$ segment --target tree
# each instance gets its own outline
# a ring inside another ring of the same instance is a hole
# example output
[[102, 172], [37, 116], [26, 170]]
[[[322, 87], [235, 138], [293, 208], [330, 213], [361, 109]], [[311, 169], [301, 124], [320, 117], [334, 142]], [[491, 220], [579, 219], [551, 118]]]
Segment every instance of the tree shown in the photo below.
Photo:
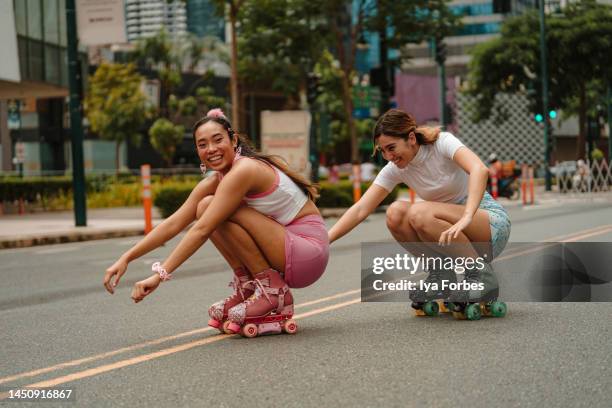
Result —
[[175, 126], [172, 122], [165, 118], [161, 118], [156, 120], [149, 130], [151, 144], [154, 148], [162, 157], [165, 160], [168, 167], [172, 166], [172, 160], [176, 151], [176, 146], [181, 144], [185, 130], [182, 125]]
[[[205, 59], [208, 53], [222, 53], [222, 50], [209, 40], [202, 41], [193, 37], [189, 37], [176, 41], [171, 40], [165, 30], [161, 30], [157, 35], [145, 39], [138, 44], [132, 57], [147, 69], [157, 70], [161, 84], [159, 109], [156, 113], [160, 116], [148, 130], [152, 145], [164, 159], [167, 165], [171, 165], [176, 148], [169, 143], [174, 142], [180, 143], [187, 127], [197, 120], [198, 114], [211, 108], [225, 105], [225, 99], [213, 95], [213, 90], [205, 85], [189, 91], [187, 96], [179, 96], [174, 92], [182, 85], [182, 70], [193, 72], [200, 62]], [[213, 72], [209, 71], [193, 84], [192, 89], [197, 85], [204, 84], [212, 79]]]
[[[612, 7], [589, 0], [573, 3], [563, 9], [561, 15], [547, 16], [547, 40], [550, 89], [549, 94], [549, 104], [551, 109], [563, 110], [565, 116], [578, 114], [579, 120], [579, 133], [577, 141], [577, 158], [585, 158], [586, 127], [590, 101], [588, 90], [599, 89], [592, 98], [596, 100], [605, 98], [605, 86], [596, 87], [597, 82], [602, 84], [612, 79], [612, 55], [609, 51], [612, 47]], [[470, 66], [468, 94], [475, 98], [475, 120], [479, 121], [491, 117], [497, 121], [505, 120], [506, 112], [495, 96], [499, 93], [524, 94], [529, 98], [531, 112], [548, 116], [546, 112], [540, 112], [542, 103], [540, 71], [539, 46], [539, 20], [536, 12], [531, 12], [507, 20], [502, 27], [501, 36], [475, 48]]]
[[119, 148], [121, 142], [128, 141], [135, 145], [139, 145], [141, 141], [140, 131], [149, 116], [149, 112], [146, 106], [146, 98], [140, 89], [143, 78], [136, 71], [132, 64], [116, 64], [102, 63], [90, 79], [89, 91], [85, 100], [85, 110], [92, 131], [98, 134], [102, 139], [116, 141], [116, 170], [119, 171]]
[[239, 74], [243, 82], [254, 87], [264, 84], [274, 90], [281, 92], [289, 98], [289, 108], [296, 108], [299, 104], [298, 95], [306, 91], [308, 74], [312, 72], [315, 64], [327, 48], [329, 31], [326, 21], [322, 19], [320, 10], [321, 0], [258, 0], [244, 3], [240, 21], [240, 37]]
[[237, 129], [240, 129], [239, 114], [239, 105], [240, 101], [239, 88], [238, 63], [238, 42], [237, 27], [243, 5], [246, 0], [214, 0], [219, 15], [223, 16], [227, 14], [230, 23], [231, 41], [230, 80], [230, 89], [232, 109], [232, 126]]

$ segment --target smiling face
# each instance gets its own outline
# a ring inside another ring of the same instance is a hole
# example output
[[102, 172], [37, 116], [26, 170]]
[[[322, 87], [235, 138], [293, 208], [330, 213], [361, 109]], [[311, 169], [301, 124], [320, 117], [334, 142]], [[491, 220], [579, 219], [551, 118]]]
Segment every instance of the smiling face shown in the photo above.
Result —
[[212, 120], [198, 127], [195, 133], [195, 142], [198, 155], [202, 163], [208, 168], [212, 170], [224, 172], [228, 171], [231, 167], [235, 157], [235, 150], [237, 142], [236, 137], [232, 140], [229, 136], [228, 131], [220, 124]]
[[383, 134], [377, 138], [377, 145], [383, 156], [383, 158], [394, 163], [399, 168], [404, 168], [416, 155], [419, 149], [419, 145], [417, 142], [414, 132], [411, 132], [406, 140], [400, 137], [388, 136]]

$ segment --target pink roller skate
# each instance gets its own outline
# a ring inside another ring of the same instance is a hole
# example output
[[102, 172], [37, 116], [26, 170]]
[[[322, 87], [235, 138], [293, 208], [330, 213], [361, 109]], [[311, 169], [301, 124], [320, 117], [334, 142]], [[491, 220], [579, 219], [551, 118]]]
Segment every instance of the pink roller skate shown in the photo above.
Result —
[[234, 279], [228, 285], [234, 289], [234, 293], [225, 299], [215, 303], [209, 308], [208, 312], [211, 318], [208, 322], [208, 325], [219, 330], [221, 333], [232, 334], [232, 332], [228, 331], [227, 327], [231, 322], [227, 320], [228, 316], [228, 310], [237, 305], [243, 302], [251, 296], [254, 292], [254, 286], [249, 275], [242, 267], [234, 271]]
[[267, 269], [256, 275], [253, 281], [255, 288], [254, 294], [244, 302], [235, 306], [228, 311], [228, 319], [231, 323], [227, 327], [230, 332], [237, 333], [250, 338], [263, 334], [279, 333], [284, 332], [291, 334], [297, 333], [297, 325], [293, 319], [293, 300], [290, 290], [278, 272], [272, 269]]

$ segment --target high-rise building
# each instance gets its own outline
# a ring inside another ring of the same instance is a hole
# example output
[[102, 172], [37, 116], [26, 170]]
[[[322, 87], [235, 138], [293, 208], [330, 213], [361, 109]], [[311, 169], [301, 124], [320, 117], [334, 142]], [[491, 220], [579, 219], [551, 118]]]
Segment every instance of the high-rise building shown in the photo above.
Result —
[[215, 37], [224, 41], [225, 37], [225, 22], [224, 18], [218, 16], [216, 13], [215, 7], [211, 0], [187, 0], [186, 6], [187, 12], [187, 31], [201, 38], [206, 37]]
[[68, 81], [66, 19], [66, 11], [65, 0], [0, 0], [0, 47], [3, 51], [4, 62], [0, 66], [0, 148], [2, 152], [2, 170], [9, 171], [13, 168], [13, 161], [16, 143], [20, 143], [23, 169], [26, 174], [63, 169], [65, 165], [65, 143], [68, 131], [65, 126], [67, 113], [66, 100], [68, 93]]
[[[449, 3], [449, 7], [456, 15], [463, 15], [463, 27], [456, 35], [448, 37], [444, 40], [447, 51], [447, 56], [445, 64], [447, 76], [464, 76], [467, 72], [467, 66], [471, 58], [469, 54], [475, 46], [498, 36], [504, 19], [537, 8], [538, 0], [454, 0]], [[431, 46], [428, 42], [416, 45], [412, 43], [406, 47], [413, 58], [401, 67], [404, 72], [427, 75], [435, 75], [437, 66], [432, 56]], [[568, 4], [572, 0], [545, 0], [545, 10], [549, 13], [554, 12]]]
[[171, 37], [179, 37], [187, 34], [187, 16], [185, 2], [176, 0], [171, 2], [164, 0], [125, 0], [126, 14], [126, 28], [128, 41], [131, 42], [144, 38], [150, 37], [156, 34], [163, 28], [169, 33]]

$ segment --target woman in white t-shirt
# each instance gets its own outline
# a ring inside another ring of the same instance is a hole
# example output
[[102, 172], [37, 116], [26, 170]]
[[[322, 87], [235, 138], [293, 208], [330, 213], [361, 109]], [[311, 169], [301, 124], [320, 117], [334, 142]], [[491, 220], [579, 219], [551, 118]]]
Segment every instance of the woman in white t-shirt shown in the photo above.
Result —
[[[372, 213], [389, 193], [401, 182], [411, 187], [421, 200], [414, 204], [404, 201], [396, 201], [388, 208], [386, 220], [388, 229], [399, 243], [438, 243], [446, 248], [451, 243], [486, 243], [488, 247], [487, 262], [500, 254], [507, 242], [510, 231], [510, 221], [506, 212], [486, 191], [488, 169], [476, 155], [453, 135], [438, 128], [418, 127], [410, 114], [393, 108], [380, 117], [375, 127], [373, 137], [376, 148], [389, 162], [381, 171], [363, 197], [348, 210], [329, 231], [330, 243], [345, 235]], [[484, 293], [466, 291], [456, 294], [458, 301], [471, 302]], [[465, 279], [476, 282], [488, 279], [476, 270], [467, 270]], [[470, 245], [462, 245], [464, 255], [477, 257], [481, 254]], [[439, 297], [440, 293], [425, 294], [416, 292], [417, 297], [425, 296], [415, 301], [419, 303]], [[485, 289], [489, 298], [496, 298], [498, 291], [496, 281]], [[440, 271], [431, 271], [428, 280], [435, 280], [440, 277], [432, 276]], [[458, 250], [457, 246], [443, 250]]]

